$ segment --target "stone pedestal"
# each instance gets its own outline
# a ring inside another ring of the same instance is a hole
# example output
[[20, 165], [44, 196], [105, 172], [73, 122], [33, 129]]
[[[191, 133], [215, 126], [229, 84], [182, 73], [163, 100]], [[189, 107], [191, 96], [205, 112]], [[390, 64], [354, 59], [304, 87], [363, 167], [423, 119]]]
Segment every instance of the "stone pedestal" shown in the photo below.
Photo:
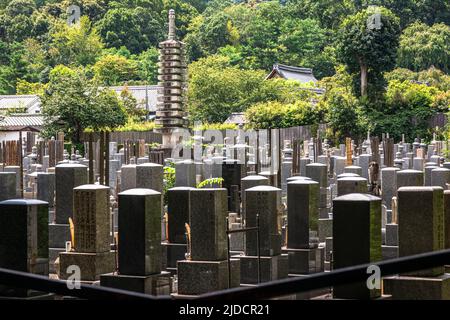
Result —
[[115, 252], [109, 251], [111, 252], [93, 253], [65, 252], [61, 252], [59, 255], [60, 261], [60, 279], [65, 280], [73, 273], [67, 273], [68, 267], [74, 265], [79, 267], [81, 271], [81, 280], [92, 282], [100, 280], [100, 276], [103, 274], [109, 273], [115, 269], [116, 262]]
[[[265, 282], [277, 280], [289, 277], [288, 276], [288, 272], [289, 266], [288, 257], [285, 253], [281, 255], [273, 256], [261, 256], [260, 266], [261, 278], [261, 282]], [[258, 284], [258, 256], [241, 256], [240, 259], [241, 265], [240, 269], [241, 284]]]
[[141, 276], [114, 274], [113, 273], [101, 275], [100, 280], [102, 286], [107, 287], [129, 291], [137, 292], [150, 295], [156, 296], [161, 295], [170, 295], [171, 291], [172, 283], [171, 276], [169, 272], [162, 272], [154, 275]]
[[443, 274], [436, 277], [409, 277], [405, 276], [389, 277], [383, 279], [384, 283], [384, 293], [391, 295], [393, 300], [450, 300], [450, 274]]
[[288, 254], [288, 271], [290, 275], [303, 275], [310, 274], [319, 273], [324, 271], [324, 266], [325, 252], [324, 248], [300, 249], [289, 249], [291, 248], [283, 250], [283, 254], [284, 253]]
[[[197, 295], [229, 288], [229, 280], [228, 264], [227, 260], [219, 261], [191, 261], [186, 260], [182, 261], [178, 261], [177, 266], [179, 276], [178, 279], [178, 294], [183, 295]], [[240, 275], [240, 261], [237, 259], [231, 259], [231, 287], [238, 287], [241, 282]]]

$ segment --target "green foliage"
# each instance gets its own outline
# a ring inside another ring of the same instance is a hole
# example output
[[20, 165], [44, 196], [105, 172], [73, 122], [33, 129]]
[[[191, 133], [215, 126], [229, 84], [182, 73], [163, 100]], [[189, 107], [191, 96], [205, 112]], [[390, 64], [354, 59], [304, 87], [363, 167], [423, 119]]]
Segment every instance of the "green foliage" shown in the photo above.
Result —
[[53, 135], [60, 130], [64, 131], [71, 140], [77, 144], [80, 140], [80, 135], [84, 130], [88, 128], [95, 131], [112, 129], [126, 123], [127, 116], [122, 103], [114, 92], [106, 89], [101, 89], [88, 79], [82, 70], [77, 70], [62, 66], [59, 66], [51, 72], [48, 88], [41, 97], [42, 109], [44, 117], [44, 134], [48, 137]]
[[346, 137], [350, 137], [357, 140], [364, 136], [370, 128], [369, 121], [357, 99], [353, 95], [344, 92], [340, 92], [337, 90], [333, 90], [329, 93], [327, 93], [325, 98], [321, 103], [327, 110], [327, 123], [331, 128], [332, 135], [331, 136], [335, 141], [344, 142]]
[[114, 131], [123, 132], [138, 132], [151, 131], [155, 128], [155, 124], [153, 121], [143, 122], [138, 122], [130, 118], [126, 124], [115, 129]]
[[164, 205], [168, 205], [168, 190], [174, 187], [175, 187], [176, 175], [176, 170], [173, 163], [168, 166], [164, 166], [164, 188], [163, 193]]
[[264, 72], [248, 70], [243, 70], [229, 66], [229, 60], [223, 57], [211, 56], [194, 63], [189, 66], [189, 80], [188, 103], [190, 115], [193, 120], [198, 120], [212, 123], [225, 121], [231, 113], [243, 111], [257, 100], [261, 98], [260, 91], [264, 77]]
[[321, 106], [317, 104], [305, 101], [298, 101], [288, 104], [277, 102], [267, 102], [254, 105], [247, 110], [245, 115], [248, 122], [248, 127], [255, 129], [287, 128], [291, 127], [307, 125], [315, 125], [323, 122], [325, 114], [325, 110], [321, 108]]
[[243, 112], [252, 106], [258, 103], [273, 101], [281, 101], [287, 103], [293, 102], [299, 100], [307, 101], [309, 99], [315, 98], [315, 94], [309, 90], [312, 86], [311, 84], [301, 84], [295, 81], [287, 81], [283, 79], [275, 79], [268, 81], [265, 80], [266, 73], [261, 71], [241, 69], [231, 65], [229, 58], [221, 56], [214, 55], [207, 58], [203, 58], [198, 61], [191, 64], [189, 70], [189, 82], [188, 103], [191, 119], [209, 123], [219, 123], [225, 121], [233, 112]]
[[450, 71], [450, 27], [444, 23], [436, 24], [430, 27], [423, 23], [416, 22], [404, 30], [400, 38], [400, 44], [398, 52], [398, 66], [416, 71], [427, 69], [433, 66], [447, 73]]
[[159, 52], [157, 48], [152, 47], [141, 53], [138, 57], [139, 75], [141, 79], [146, 81], [149, 84], [157, 84], [158, 68], [158, 62]]
[[20, 95], [39, 94], [39, 95], [43, 94], [47, 86], [46, 84], [38, 83], [32, 83], [28, 82], [25, 80], [19, 80], [16, 85], [16, 93]]
[[137, 6], [133, 8], [120, 6], [110, 9], [98, 23], [99, 31], [106, 44], [107, 47], [114, 47], [118, 48], [124, 46], [132, 52], [136, 54], [147, 49], [152, 46], [155, 46], [163, 39], [164, 33], [163, 29], [164, 21], [160, 15], [156, 13], [152, 7], [152, 1], [147, 1], [143, 6]]
[[203, 123], [200, 125], [198, 125], [193, 128], [194, 131], [198, 131], [217, 130], [234, 130], [238, 129], [238, 128], [236, 124], [228, 123]]
[[415, 72], [408, 69], [400, 68], [395, 69], [385, 74], [385, 77], [387, 81], [397, 80], [401, 82], [407, 81], [414, 82], [420, 82], [437, 88], [442, 91], [446, 91], [450, 90], [450, 76], [435, 68], [432, 67], [427, 70], [419, 71], [421, 72]]
[[199, 183], [199, 184], [195, 187], [199, 189], [208, 188], [215, 188], [213, 187], [221, 188], [224, 181], [224, 179], [220, 177], [218, 178], [210, 178], [203, 181]]
[[119, 55], [105, 55], [97, 61], [93, 67], [94, 79], [103, 85], [108, 86], [122, 85], [124, 82], [136, 79], [138, 76], [138, 66], [136, 62]]
[[96, 30], [92, 25], [88, 18], [84, 16], [81, 18], [80, 23], [69, 27], [65, 22], [61, 22], [57, 25], [51, 35], [52, 39], [52, 47], [49, 53], [55, 64], [60, 64], [78, 66], [85, 66], [94, 64], [97, 58], [100, 54], [103, 47], [102, 41]]
[[[345, 19], [337, 35], [338, 39], [338, 59], [347, 66], [350, 73], [359, 73], [361, 76], [360, 88], [361, 96], [366, 96], [368, 93], [368, 82], [377, 82], [376, 78], [381, 78], [381, 73], [387, 71], [394, 67], [395, 63], [398, 44], [398, 39], [400, 31], [399, 20], [392, 12], [385, 8], [381, 7], [371, 7], [361, 11]], [[370, 76], [369, 81], [366, 80]]]

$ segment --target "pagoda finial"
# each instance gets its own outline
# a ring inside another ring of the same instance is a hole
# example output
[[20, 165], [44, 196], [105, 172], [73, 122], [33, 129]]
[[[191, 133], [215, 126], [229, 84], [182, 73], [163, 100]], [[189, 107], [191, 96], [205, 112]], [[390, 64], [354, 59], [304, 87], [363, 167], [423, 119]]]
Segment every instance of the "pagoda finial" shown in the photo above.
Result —
[[170, 9], [169, 12], [169, 28], [168, 39], [171, 40], [175, 40], [176, 33], [175, 16], [175, 11], [174, 9]]

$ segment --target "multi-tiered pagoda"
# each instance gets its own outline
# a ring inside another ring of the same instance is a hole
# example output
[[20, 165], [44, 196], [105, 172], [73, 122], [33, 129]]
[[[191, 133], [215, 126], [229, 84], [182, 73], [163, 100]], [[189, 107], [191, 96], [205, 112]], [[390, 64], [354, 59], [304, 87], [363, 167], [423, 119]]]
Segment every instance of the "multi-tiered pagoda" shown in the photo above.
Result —
[[168, 39], [160, 44], [160, 51], [159, 74], [158, 79], [160, 88], [158, 92], [159, 95], [156, 116], [156, 125], [160, 128], [157, 130], [163, 134], [163, 148], [173, 148], [172, 144], [170, 140], [170, 136], [174, 129], [185, 127], [187, 123], [185, 107], [186, 77], [187, 73], [186, 68], [184, 43], [176, 39], [175, 10], [169, 10], [169, 28]]

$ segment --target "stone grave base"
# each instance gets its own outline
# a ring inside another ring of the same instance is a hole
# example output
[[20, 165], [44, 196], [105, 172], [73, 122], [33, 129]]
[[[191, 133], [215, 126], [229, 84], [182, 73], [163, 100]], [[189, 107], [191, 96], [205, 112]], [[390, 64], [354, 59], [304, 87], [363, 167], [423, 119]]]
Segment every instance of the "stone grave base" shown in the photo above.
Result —
[[333, 220], [331, 219], [318, 219], [318, 231], [319, 241], [321, 242], [325, 242], [326, 240], [326, 238], [334, 236], [333, 235], [332, 228]]
[[137, 292], [156, 296], [161, 295], [170, 295], [172, 286], [171, 275], [169, 272], [160, 272], [162, 273], [143, 276], [124, 275], [109, 273], [111, 274], [105, 274], [100, 276], [100, 285], [106, 287], [124, 290]]
[[383, 245], [382, 248], [382, 259], [385, 260], [389, 260], [398, 258], [398, 253], [399, 247], [397, 246], [387, 246]]
[[341, 299], [362, 300], [373, 300], [378, 299], [382, 297], [380, 289], [374, 289], [370, 290], [368, 289], [366, 281], [360, 281], [362, 282], [351, 283], [343, 285], [333, 286], [333, 299]]
[[[261, 282], [266, 282], [286, 278], [288, 277], [288, 270], [289, 266], [288, 259], [288, 255], [282, 254], [283, 255], [271, 256], [261, 256], [260, 266], [261, 278]], [[258, 256], [243, 256], [239, 257], [241, 262], [241, 284], [258, 284]]]
[[100, 279], [100, 275], [114, 272], [116, 263], [115, 258], [115, 252], [110, 251], [103, 253], [89, 253], [67, 252], [61, 252], [59, 256], [60, 260], [60, 270], [59, 279], [66, 280], [72, 273], [66, 273], [67, 268], [72, 265], [75, 265], [79, 267], [81, 271], [81, 281], [96, 281]]
[[324, 270], [324, 248], [300, 249], [289, 249], [283, 249], [283, 253], [288, 254], [289, 269], [288, 270], [289, 274], [309, 274], [323, 272]]
[[[322, 289], [317, 289], [305, 292], [296, 293], [294, 296], [295, 296], [295, 300], [310, 300], [321, 296], [326, 295], [331, 293], [331, 288], [320, 288]], [[310, 275], [303, 275], [291, 274], [290, 273], [289, 278], [306, 278]]]
[[60, 253], [65, 252], [65, 248], [49, 248], [49, 273], [58, 273], [58, 269], [56, 265], [55, 264], [56, 259], [58, 258]]
[[177, 265], [177, 261], [186, 260], [187, 245], [185, 244], [170, 243], [166, 242], [162, 242], [163, 268], [171, 272], [176, 272]]
[[385, 293], [392, 295], [393, 300], [450, 300], [450, 274], [444, 274], [437, 277], [420, 277], [398, 276], [384, 278], [384, 289]]
[[[178, 276], [178, 295], [198, 295], [210, 292], [222, 290], [228, 288], [228, 261], [193, 261], [185, 260], [177, 262]], [[240, 261], [237, 259], [231, 259], [231, 287], [238, 287], [240, 283]]]

